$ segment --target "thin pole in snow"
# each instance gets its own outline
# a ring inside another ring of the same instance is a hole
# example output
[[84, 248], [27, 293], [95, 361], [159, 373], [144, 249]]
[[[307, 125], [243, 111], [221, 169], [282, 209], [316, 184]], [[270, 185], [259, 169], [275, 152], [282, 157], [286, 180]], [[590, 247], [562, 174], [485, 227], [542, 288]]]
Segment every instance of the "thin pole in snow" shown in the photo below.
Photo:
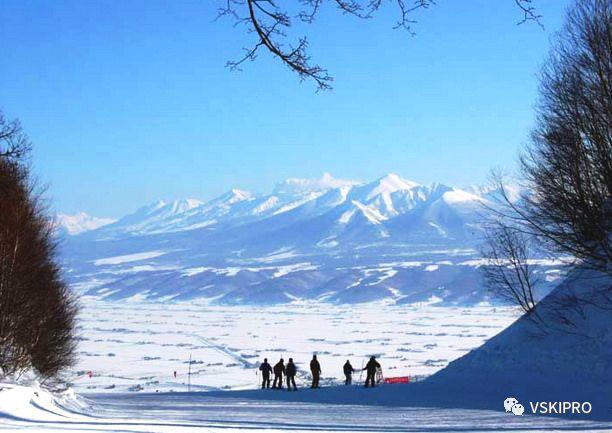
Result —
[[364, 361], [362, 358], [362, 363], [360, 371], [359, 382], [360, 385], [362, 380], [362, 376], [363, 368]]
[[188, 392], [190, 392], [190, 382], [191, 370], [192, 356], [190, 352], [189, 362], [188, 373]]

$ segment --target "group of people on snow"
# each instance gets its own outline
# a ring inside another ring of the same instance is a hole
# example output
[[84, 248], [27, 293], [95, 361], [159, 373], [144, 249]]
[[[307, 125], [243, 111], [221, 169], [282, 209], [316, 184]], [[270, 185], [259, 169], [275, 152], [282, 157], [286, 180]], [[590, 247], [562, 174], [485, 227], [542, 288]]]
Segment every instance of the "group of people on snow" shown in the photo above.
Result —
[[[273, 389], [283, 389], [283, 374], [285, 377], [288, 390], [297, 391], [295, 379], [297, 372], [297, 368], [291, 357], [286, 365], [282, 357], [273, 367], [268, 362], [266, 357], [259, 368], [262, 374], [262, 389], [270, 388], [271, 376], [273, 373], [274, 377], [272, 385]], [[374, 387], [376, 382], [376, 373], [381, 367], [373, 355], [362, 370], [367, 372], [365, 387]], [[319, 384], [321, 372], [321, 367], [316, 355], [313, 355], [310, 365], [310, 370], [312, 379], [311, 388], [315, 389], [319, 388]], [[358, 370], [354, 369], [348, 359], [342, 368], [345, 376], [345, 385], [352, 385], [352, 374]]]

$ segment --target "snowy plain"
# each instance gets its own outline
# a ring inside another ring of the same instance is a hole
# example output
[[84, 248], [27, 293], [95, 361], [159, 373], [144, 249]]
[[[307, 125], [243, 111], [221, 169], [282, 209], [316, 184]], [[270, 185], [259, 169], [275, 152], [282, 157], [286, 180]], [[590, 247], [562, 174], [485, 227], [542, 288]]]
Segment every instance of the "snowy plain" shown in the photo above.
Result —
[[[418, 380], [437, 371], [510, 325], [519, 316], [514, 309], [486, 306], [463, 308], [426, 305], [399, 306], [384, 302], [355, 306], [339, 306], [305, 303], [266, 307], [225, 307], [194, 303], [106, 302], [85, 296], [79, 326], [79, 363], [72, 373], [73, 387], [66, 392], [53, 395], [35, 387], [0, 385], [0, 431], [66, 432], [190, 432], [279, 431], [438, 432], [460, 431], [471, 432], [510, 431], [515, 432], [564, 431], [611, 431], [610, 422], [529, 416], [517, 417], [500, 410], [489, 410], [396, 403], [388, 397], [402, 393], [417, 403], [421, 397]], [[417, 383], [410, 385], [384, 385], [374, 390], [339, 385], [344, 361], [349, 358], [357, 369], [370, 354], [378, 355], [386, 376], [410, 375]], [[258, 389], [260, 380], [256, 368], [263, 356], [274, 362], [281, 357], [294, 357], [300, 371], [297, 393]], [[323, 390], [306, 389], [308, 360], [314, 351], [320, 356], [323, 372]], [[190, 354], [192, 358], [191, 392], [186, 392]]]
[[411, 376], [416, 380], [432, 374], [502, 330], [519, 317], [515, 309], [500, 307], [441, 307], [426, 305], [397, 306], [384, 302], [355, 305], [337, 305], [303, 302], [280, 306], [215, 306], [194, 302], [167, 303], [133, 302], [107, 302], [84, 296], [79, 325], [79, 362], [74, 371], [73, 387], [78, 392], [111, 392], [137, 390], [148, 392], [165, 391], [186, 391], [189, 360], [191, 355], [191, 390], [253, 389], [260, 382], [257, 367], [265, 356], [274, 364], [281, 358], [293, 357], [299, 370], [298, 381], [303, 384], [307, 379], [308, 363], [313, 353], [317, 353], [322, 366], [322, 383], [329, 385], [340, 383], [342, 376], [342, 366], [348, 358], [356, 369], [371, 355], [379, 356], [386, 376]]

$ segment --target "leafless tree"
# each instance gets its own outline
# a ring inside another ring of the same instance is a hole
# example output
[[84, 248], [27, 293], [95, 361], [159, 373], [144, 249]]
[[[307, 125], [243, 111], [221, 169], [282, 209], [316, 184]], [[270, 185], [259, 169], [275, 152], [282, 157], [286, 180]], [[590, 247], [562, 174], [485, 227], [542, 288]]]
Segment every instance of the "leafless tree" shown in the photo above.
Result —
[[[42, 378], [57, 377], [65, 368], [73, 363], [75, 350], [74, 329], [77, 309], [75, 301], [62, 279], [56, 256], [56, 240], [52, 223], [48, 216], [40, 191], [30, 177], [27, 165], [17, 157], [25, 154], [14, 151], [0, 156], [0, 376], [17, 375], [29, 369], [35, 369]], [[20, 128], [12, 128], [14, 137], [7, 136], [7, 143], [18, 143], [24, 136]]]
[[8, 120], [0, 110], [0, 157], [9, 158], [21, 158], [29, 152], [31, 145], [27, 136], [23, 131], [20, 122], [17, 120]]
[[[567, 16], [565, 26], [557, 36], [540, 76], [540, 97], [537, 108], [537, 123], [530, 142], [520, 157], [519, 177], [524, 187], [518, 198], [510, 194], [501, 175], [494, 174], [494, 188], [497, 192], [497, 203], [486, 206], [496, 221], [495, 230], [487, 235], [486, 254], [497, 265], [486, 269], [490, 287], [495, 291], [510, 294], [518, 305], [532, 309], [530, 300], [522, 295], [525, 289], [527, 294], [532, 284], [526, 280], [528, 259], [521, 244], [537, 246], [555, 256], [571, 256], [584, 268], [597, 270], [599, 274], [612, 274], [612, 4], [607, 0], [578, 0]], [[612, 287], [602, 283], [596, 292], [587, 296], [574, 294], [556, 297], [553, 302], [556, 306], [555, 321], [569, 329], [576, 318], [580, 319], [585, 306], [611, 310]]]
[[483, 268], [487, 285], [495, 296], [518, 306], [526, 313], [531, 314], [534, 310], [537, 300], [537, 289], [540, 282], [535, 268], [530, 261], [533, 257], [533, 253], [528, 236], [513, 226], [497, 221], [488, 225], [485, 234], [485, 245], [483, 254], [490, 261]]
[[[233, 70], [239, 70], [244, 62], [255, 59], [262, 49], [269, 52], [303, 80], [311, 80], [316, 83], [318, 90], [331, 90], [333, 79], [325, 68], [313, 62], [308, 52], [308, 40], [306, 36], [299, 37], [295, 43], [288, 42], [287, 32], [292, 26], [294, 20], [308, 24], [313, 23], [321, 9], [327, 4], [334, 6], [343, 14], [362, 19], [371, 19], [385, 3], [393, 4], [399, 13], [394, 28], [406, 30], [410, 34], [414, 34], [413, 27], [416, 23], [414, 15], [418, 10], [427, 9], [436, 4], [435, 0], [306, 0], [291, 2], [278, 2], [274, 0], [222, 0], [223, 4], [220, 8], [218, 17], [231, 17], [237, 25], [247, 25], [248, 32], [255, 35], [255, 43], [246, 49], [243, 57], [235, 61], [228, 62], [227, 66]], [[540, 17], [531, 0], [513, 0], [522, 15], [518, 24], [533, 20], [541, 26]], [[292, 3], [296, 6], [292, 9], [288, 4]]]
[[612, 132], [612, 3], [606, 0], [581, 0], [569, 14], [564, 28], [560, 33], [541, 75], [537, 126], [532, 135], [532, 142], [521, 157], [522, 174], [534, 193], [524, 197], [521, 214], [534, 234], [556, 251], [570, 254], [609, 272], [612, 261]]
[[536, 238], [552, 251], [573, 256], [605, 272], [612, 272], [612, 15], [612, 4], [605, 0], [580, 0], [568, 15], [564, 29], [558, 35], [548, 60], [543, 68], [540, 80], [540, 98], [537, 111], [537, 126], [533, 132], [531, 142], [520, 157], [521, 175], [528, 189], [517, 202], [502, 195], [505, 206], [501, 212], [510, 220], [519, 225], [524, 232]]

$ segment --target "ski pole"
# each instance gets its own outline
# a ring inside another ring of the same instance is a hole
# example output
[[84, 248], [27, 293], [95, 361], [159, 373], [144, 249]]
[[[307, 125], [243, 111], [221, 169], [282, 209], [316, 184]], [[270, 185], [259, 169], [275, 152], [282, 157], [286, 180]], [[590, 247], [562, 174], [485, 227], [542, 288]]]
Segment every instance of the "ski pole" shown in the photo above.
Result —
[[362, 358], [362, 364], [361, 366], [359, 380], [359, 384], [362, 385], [362, 380], [363, 366], [364, 362]]

